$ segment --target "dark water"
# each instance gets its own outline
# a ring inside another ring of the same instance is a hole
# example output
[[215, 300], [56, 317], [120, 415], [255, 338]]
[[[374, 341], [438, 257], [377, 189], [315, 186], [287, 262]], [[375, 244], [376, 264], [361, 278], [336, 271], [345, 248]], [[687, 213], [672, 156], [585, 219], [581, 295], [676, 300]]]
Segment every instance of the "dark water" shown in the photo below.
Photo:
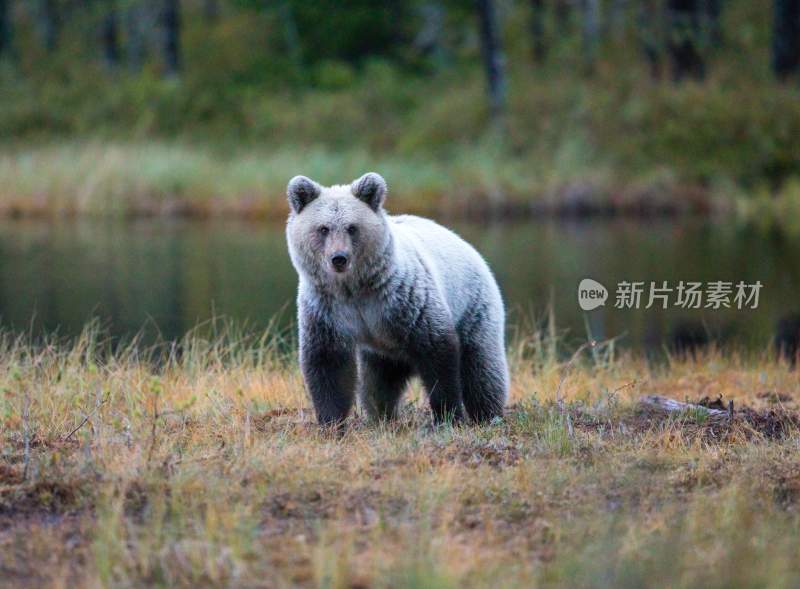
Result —
[[[510, 310], [511, 328], [524, 316], [542, 315], [552, 303], [559, 330], [570, 343], [585, 341], [588, 326], [596, 338], [620, 337], [620, 344], [630, 347], [660, 348], [676, 331], [697, 329], [731, 345], [762, 346], [769, 343], [777, 318], [800, 309], [800, 238], [759, 232], [730, 224], [699, 221], [606, 221], [564, 222], [551, 221], [486, 226], [455, 224], [455, 228], [485, 255], [496, 274]], [[293, 321], [296, 278], [287, 256], [282, 225], [235, 222], [142, 221], [124, 223], [84, 222], [3, 221], [0, 225], [0, 321], [4, 328], [38, 334], [56, 332], [65, 337], [78, 334], [90, 318], [98, 317], [112, 336], [126, 338], [144, 329], [149, 341], [159, 336], [171, 340], [213, 316], [223, 316], [258, 330], [280, 312], [284, 326]], [[758, 309], [684, 310], [678, 308], [614, 309], [616, 284], [620, 281], [667, 281], [673, 288], [680, 281], [762, 281]], [[577, 284], [587, 276], [604, 284], [611, 291], [606, 306], [586, 314], [577, 305]]]

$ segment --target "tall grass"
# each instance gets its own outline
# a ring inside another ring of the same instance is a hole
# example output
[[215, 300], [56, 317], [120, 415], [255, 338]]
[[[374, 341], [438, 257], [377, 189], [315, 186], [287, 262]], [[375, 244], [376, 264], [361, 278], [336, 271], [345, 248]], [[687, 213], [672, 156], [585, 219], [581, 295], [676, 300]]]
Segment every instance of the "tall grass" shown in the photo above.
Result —
[[[430, 200], [431, 195], [456, 195], [459, 189], [477, 179], [474, 174], [459, 177], [457, 168], [449, 169], [441, 162], [426, 161], [422, 158], [372, 157], [356, 149], [338, 152], [321, 149], [302, 150], [288, 149], [273, 151], [259, 150], [222, 154], [209, 147], [199, 147], [155, 141], [139, 143], [70, 143], [49, 147], [6, 151], [0, 154], [0, 181], [4, 187], [0, 195], [0, 212], [28, 214], [63, 215], [85, 214], [106, 215], [189, 214], [204, 215], [284, 216], [288, 210], [284, 194], [288, 178], [301, 172], [327, 184], [346, 183], [371, 169], [378, 169], [392, 181], [392, 196], [395, 206], [405, 209], [432, 210], [438, 205]], [[489, 188], [478, 180], [473, 189]]]
[[738, 357], [717, 352], [653, 367], [643, 358], [623, 354], [599, 361], [586, 350], [568, 364], [545, 334], [528, 334], [513, 341], [511, 398], [505, 421], [479, 426], [434, 428], [416, 384], [395, 423], [378, 425], [356, 416], [339, 436], [317, 428], [295, 362], [280, 333], [272, 331], [262, 337], [246, 336], [231, 326], [197, 330], [178, 345], [145, 349], [135, 345], [113, 347], [93, 325], [78, 340], [37, 342], [7, 335], [0, 338], [0, 564], [3, 584], [138, 587], [474, 587], [793, 586], [797, 580], [797, 432], [770, 439], [736, 424], [718, 431], [689, 418], [663, 420], [641, 414], [635, 402], [640, 393], [658, 392], [681, 399], [724, 394], [740, 405], [766, 410], [777, 391], [786, 409], [796, 407], [800, 386], [790, 368], [765, 357]]

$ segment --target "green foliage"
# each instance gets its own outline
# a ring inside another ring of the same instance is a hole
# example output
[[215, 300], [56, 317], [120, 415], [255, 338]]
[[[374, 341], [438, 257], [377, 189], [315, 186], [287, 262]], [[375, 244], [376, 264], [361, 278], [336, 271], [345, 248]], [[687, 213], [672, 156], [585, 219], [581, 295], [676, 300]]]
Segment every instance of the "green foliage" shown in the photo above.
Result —
[[[640, 47], [642, 31], [634, 5], [620, 15], [622, 24], [604, 34], [591, 75], [585, 72], [577, 12], [562, 22], [550, 8], [545, 17], [548, 58], [541, 64], [532, 64], [528, 2], [502, 2], [505, 47], [509, 65], [510, 90], [508, 110], [501, 129], [490, 126], [472, 4], [458, 0], [445, 1], [436, 56], [416, 46], [414, 38], [424, 25], [423, 2], [331, 2], [221, 0], [218, 19], [209, 22], [199, 4], [183, 3], [182, 47], [184, 68], [178, 79], [164, 79], [156, 32], [149, 37], [143, 67], [132, 67], [126, 55], [128, 12], [139, 1], [128, 0], [119, 5], [123, 63], [112, 69], [101, 62], [97, 34], [105, 16], [102, 9], [72, 7], [62, 21], [56, 51], [49, 53], [42, 47], [32, 13], [18, 11], [14, 28], [15, 60], [0, 66], [0, 140], [11, 148], [66, 139], [139, 144], [148, 141], [202, 145], [202, 150], [230, 154], [232, 146], [248, 154], [253, 147], [279, 161], [296, 166], [315, 154], [332, 161], [346, 160], [414, 169], [397, 187], [425, 195], [460, 190], [457, 200], [492, 191], [521, 199], [559, 195], [570, 185], [589, 185], [599, 195], [618, 193], [630, 186], [661, 191], [679, 185], [722, 186], [775, 191], [799, 179], [800, 89], [773, 79], [769, 71], [770, 25], [767, 0], [726, 2], [723, 24], [724, 44], [710, 53], [707, 80], [677, 85], [666, 79], [652, 80]], [[275, 167], [269, 174], [283, 181], [297, 171]], [[174, 189], [187, 194], [186, 167]], [[152, 192], [169, 194], [172, 188], [160, 183]]]

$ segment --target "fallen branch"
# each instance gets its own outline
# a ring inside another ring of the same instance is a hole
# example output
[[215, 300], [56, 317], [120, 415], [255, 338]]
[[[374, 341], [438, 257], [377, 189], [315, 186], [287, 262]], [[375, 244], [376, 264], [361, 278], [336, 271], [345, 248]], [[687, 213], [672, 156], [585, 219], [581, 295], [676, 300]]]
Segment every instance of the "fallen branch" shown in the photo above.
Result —
[[696, 414], [701, 414], [713, 419], [720, 419], [725, 418], [732, 419], [734, 414], [733, 407], [733, 401], [729, 401], [727, 410], [712, 408], [702, 405], [678, 401], [659, 395], [647, 395], [640, 398], [640, 403], [648, 408], [670, 413], [683, 413], [692, 412]]

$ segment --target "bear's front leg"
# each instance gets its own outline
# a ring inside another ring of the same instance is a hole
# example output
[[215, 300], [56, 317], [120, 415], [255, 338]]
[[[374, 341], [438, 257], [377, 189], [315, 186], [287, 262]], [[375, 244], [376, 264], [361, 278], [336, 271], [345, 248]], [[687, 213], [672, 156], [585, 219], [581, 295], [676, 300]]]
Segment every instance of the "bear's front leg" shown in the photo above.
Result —
[[356, 368], [354, 350], [347, 342], [337, 337], [330, 327], [324, 323], [311, 320], [307, 317], [300, 320], [300, 365], [306, 386], [313, 402], [318, 421], [322, 426], [338, 425], [347, 417], [353, 404], [356, 384]]
[[454, 331], [430, 337], [420, 337], [411, 347], [416, 350], [416, 362], [418, 370], [428, 395], [435, 423], [450, 421], [456, 423], [463, 421], [464, 415], [461, 383], [460, 378], [460, 362], [459, 341]]

